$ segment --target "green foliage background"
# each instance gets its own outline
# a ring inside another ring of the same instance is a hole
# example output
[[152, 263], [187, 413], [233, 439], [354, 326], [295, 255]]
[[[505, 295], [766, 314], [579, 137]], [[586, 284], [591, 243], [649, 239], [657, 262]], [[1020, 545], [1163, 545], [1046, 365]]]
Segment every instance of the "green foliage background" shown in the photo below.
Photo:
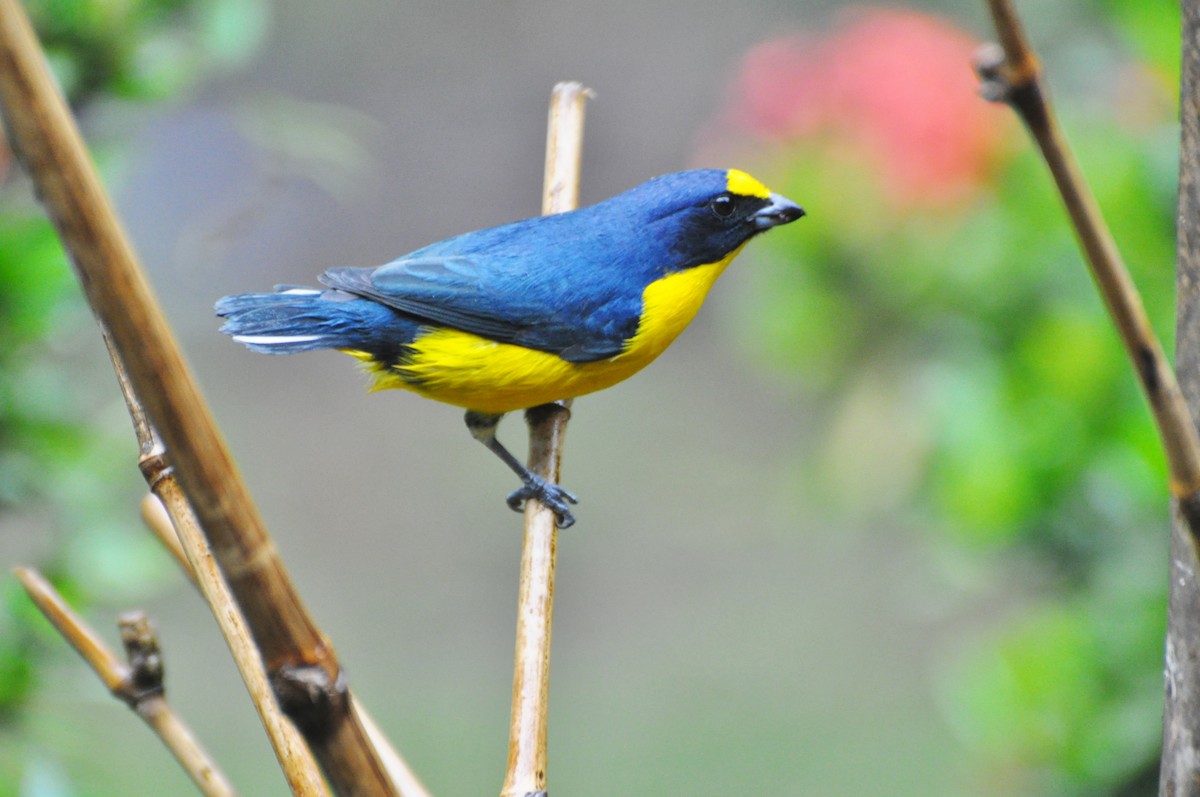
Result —
[[[761, 286], [747, 297], [745, 351], [823, 405], [826, 456], [812, 459], [802, 478], [826, 500], [870, 519], [901, 518], [936, 542], [949, 568], [982, 585], [1002, 573], [1022, 572], [1026, 589], [999, 633], [964, 646], [961, 662], [943, 679], [944, 711], [976, 760], [980, 792], [1068, 795], [1153, 794], [1161, 723], [1167, 522], [1164, 462], [1144, 401], [1083, 265], [1044, 166], [1013, 125], [1014, 146], [971, 200], [951, 208], [892, 207], [879, 196], [877, 175], [861, 173], [863, 163], [830, 156], [826, 137], [804, 134], [773, 146], [769, 169], [791, 169], [782, 193], [804, 197], [811, 210], [836, 222], [814, 224], [773, 251], [786, 264], [760, 271]], [[1164, 341], [1172, 339], [1179, 4], [1111, 2], [1056, 5], [1072, 21], [1043, 53], [1064, 125]], [[1120, 84], [1135, 74], [1139, 94], [1120, 94]], [[1097, 14], [1098, 26], [1078, 25], [1078, 15]]]
[[[0, 195], [0, 423], [0, 512], [27, 516], [56, 535], [39, 566], [76, 607], [86, 607], [95, 597], [143, 593], [163, 577], [161, 555], [142, 533], [115, 519], [114, 508], [133, 506], [137, 498], [117, 488], [117, 475], [128, 475], [129, 441], [100, 435], [90, 417], [94, 403], [74, 387], [71, 373], [58, 358], [41, 356], [45, 352], [69, 353], [71, 340], [94, 333], [54, 231], [16, 173], [11, 153], [0, 147], [0, 157], [11, 186]], [[239, 65], [254, 52], [266, 24], [266, 5], [240, 0], [137, 0], [116, 4], [100, 0], [37, 0], [24, 4], [40, 33], [51, 65], [72, 106], [85, 115], [91, 106], [104, 103], [160, 101], [180, 95], [200, 77]], [[68, 794], [55, 763], [25, 747], [22, 708], [38, 684], [44, 650], [61, 644], [12, 579], [5, 578], [0, 596], [0, 795]], [[97, 154], [104, 163], [120, 160], [125, 154], [120, 144], [100, 140]]]

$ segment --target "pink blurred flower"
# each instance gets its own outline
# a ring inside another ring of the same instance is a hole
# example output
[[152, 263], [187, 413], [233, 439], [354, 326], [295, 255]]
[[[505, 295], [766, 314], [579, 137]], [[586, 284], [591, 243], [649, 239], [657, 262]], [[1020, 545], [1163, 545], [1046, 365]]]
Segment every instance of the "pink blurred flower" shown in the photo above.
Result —
[[826, 36], [800, 34], [767, 41], [753, 48], [744, 58], [730, 111], [732, 123], [762, 137], [785, 141], [817, 136], [848, 155], [868, 158], [890, 199], [898, 203], [945, 204], [968, 198], [985, 180], [1010, 130], [1006, 112], [979, 99], [970, 61], [979, 42], [944, 19], [909, 10], [867, 7], [843, 17], [840, 25]]

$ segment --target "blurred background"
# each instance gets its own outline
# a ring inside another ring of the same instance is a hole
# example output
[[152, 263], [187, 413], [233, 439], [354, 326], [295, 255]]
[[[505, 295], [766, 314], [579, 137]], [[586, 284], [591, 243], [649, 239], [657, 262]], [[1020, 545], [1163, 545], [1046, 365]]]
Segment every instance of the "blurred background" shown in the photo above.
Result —
[[[436, 795], [496, 793], [505, 761], [521, 521], [502, 504], [513, 477], [466, 435], [459, 411], [398, 392], [369, 395], [351, 360], [329, 352], [280, 359], [253, 355], [217, 333], [210, 306], [220, 295], [312, 280], [330, 265], [375, 265], [445, 236], [538, 213], [548, 91], [557, 80], [578, 79], [595, 89], [585, 136], [582, 200], [592, 203], [659, 173], [695, 166], [740, 166], [805, 206], [810, 217], [755, 243], [726, 275], [692, 328], [652, 369], [615, 389], [577, 400], [566, 447], [564, 482], [582, 497], [576, 526], [561, 536], [551, 702], [550, 785], [554, 794], [1154, 795], [1160, 727], [1167, 526], [1165, 475], [1153, 430], [1040, 163], [1009, 113], [977, 99], [969, 59], [989, 30], [982, 3], [914, 2], [884, 6], [822, 0], [428, 3], [219, 0], [29, 0], [31, 10], [160, 297], [299, 588], [348, 669], [354, 687]], [[245, 795], [287, 793], [209, 613], [139, 524], [136, 445], [98, 337], [27, 181], [4, 152], [0, 223], [0, 796], [186, 794], [191, 787], [156, 741], [35, 616], [7, 570], [20, 562], [41, 566], [116, 645], [115, 613], [141, 605], [158, 621], [170, 697]], [[1045, 0], [1022, 5], [1066, 126], [1165, 341], [1171, 339], [1179, 4], [1133, 0]], [[511, 418], [500, 437], [523, 451], [524, 424]]]

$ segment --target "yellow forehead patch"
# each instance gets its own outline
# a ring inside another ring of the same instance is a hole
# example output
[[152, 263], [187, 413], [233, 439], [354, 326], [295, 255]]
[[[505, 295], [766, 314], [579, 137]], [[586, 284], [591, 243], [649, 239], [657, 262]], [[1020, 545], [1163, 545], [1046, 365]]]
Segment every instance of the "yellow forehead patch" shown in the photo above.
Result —
[[771, 192], [760, 182], [743, 171], [736, 169], [728, 169], [727, 174], [727, 191], [737, 195], [758, 197], [764, 199], [769, 198]]

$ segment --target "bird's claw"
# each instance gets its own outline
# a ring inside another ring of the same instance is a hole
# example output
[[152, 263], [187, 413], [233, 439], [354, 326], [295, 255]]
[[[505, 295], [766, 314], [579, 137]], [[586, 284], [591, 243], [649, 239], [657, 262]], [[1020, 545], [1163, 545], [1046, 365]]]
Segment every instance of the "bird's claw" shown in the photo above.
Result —
[[574, 524], [575, 520], [567, 504], [577, 504], [578, 500], [575, 495], [558, 485], [540, 480], [525, 485], [507, 496], [507, 504], [514, 511], [519, 512], [523, 511], [525, 502], [530, 499], [535, 499], [555, 513], [557, 528], [564, 529]]

